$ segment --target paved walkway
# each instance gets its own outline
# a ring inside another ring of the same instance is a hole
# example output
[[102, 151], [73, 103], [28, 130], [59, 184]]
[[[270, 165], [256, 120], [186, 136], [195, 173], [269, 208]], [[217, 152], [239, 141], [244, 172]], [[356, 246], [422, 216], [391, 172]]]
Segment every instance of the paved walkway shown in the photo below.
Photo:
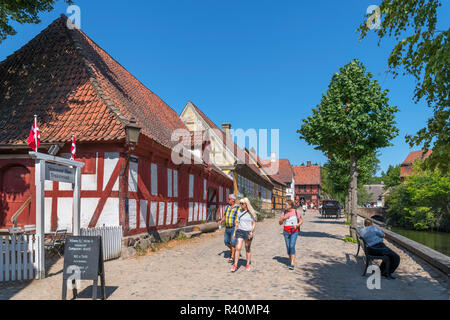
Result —
[[[253, 258], [252, 271], [247, 272], [242, 265], [235, 274], [229, 273], [230, 265], [225, 257], [228, 253], [223, 244], [223, 231], [205, 235], [191, 241], [179, 241], [172, 243], [169, 248], [141, 257], [125, 260], [117, 260], [105, 263], [108, 299], [185, 299], [189, 300], [208, 299], [348, 299], [449, 299], [449, 286], [447, 280], [426, 265], [402, 250], [388, 243], [402, 258], [396, 280], [387, 280], [382, 277], [381, 290], [369, 290], [366, 285], [367, 278], [361, 276], [363, 265], [361, 256], [355, 259], [356, 245], [352, 243], [346, 243], [342, 240], [349, 232], [344, 220], [322, 219], [312, 212], [308, 212], [305, 217], [305, 223], [297, 244], [298, 257], [296, 271], [289, 271], [286, 266], [287, 260], [282, 231], [277, 219], [269, 219], [257, 225], [253, 247]], [[28, 283], [0, 284], [0, 299], [61, 299], [62, 263], [60, 259], [48, 272], [52, 275], [45, 280]], [[90, 283], [85, 282], [82, 295], [87, 297], [90, 292]]]

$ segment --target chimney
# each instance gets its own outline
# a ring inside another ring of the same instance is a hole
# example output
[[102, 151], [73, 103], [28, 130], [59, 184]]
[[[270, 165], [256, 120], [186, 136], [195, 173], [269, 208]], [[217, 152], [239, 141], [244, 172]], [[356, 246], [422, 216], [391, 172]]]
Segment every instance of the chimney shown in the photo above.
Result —
[[231, 129], [231, 124], [229, 123], [224, 123], [226, 124], [222, 124], [222, 130], [225, 134], [228, 139], [232, 140], [230, 131]]
[[276, 158], [276, 153], [275, 152], [271, 152], [271, 163], [275, 163], [277, 159]]
[[311, 161], [307, 161], [307, 167], [311, 167]]

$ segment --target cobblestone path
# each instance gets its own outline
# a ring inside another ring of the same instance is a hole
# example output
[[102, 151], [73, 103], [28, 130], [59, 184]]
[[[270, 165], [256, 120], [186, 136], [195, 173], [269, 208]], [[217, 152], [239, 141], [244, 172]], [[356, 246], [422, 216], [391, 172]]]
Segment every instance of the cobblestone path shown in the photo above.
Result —
[[[447, 279], [416, 258], [391, 244], [386, 243], [399, 253], [402, 260], [394, 281], [382, 278], [381, 290], [369, 290], [366, 285], [367, 277], [362, 277], [363, 264], [361, 256], [355, 257], [357, 246], [352, 243], [346, 243], [342, 240], [349, 232], [344, 220], [322, 219], [312, 212], [308, 212], [305, 217], [305, 222], [297, 244], [297, 265], [295, 271], [289, 271], [286, 266], [287, 261], [286, 252], [282, 231], [277, 219], [268, 219], [258, 224], [252, 249], [253, 253], [252, 270], [247, 272], [244, 267], [245, 260], [234, 275], [229, 272], [231, 266], [227, 262], [228, 253], [223, 243], [223, 231], [205, 235], [193, 240], [176, 242], [176, 245], [148, 255], [125, 260], [115, 260], [105, 264], [108, 299], [154, 299], [158, 300], [185, 299], [189, 300], [206, 299], [276, 299], [444, 299], [449, 300], [449, 287]], [[0, 299], [61, 299], [62, 271], [62, 261], [60, 260], [49, 269], [50, 278], [29, 283], [0, 284]], [[85, 282], [81, 293], [81, 297], [89, 297], [91, 283]]]

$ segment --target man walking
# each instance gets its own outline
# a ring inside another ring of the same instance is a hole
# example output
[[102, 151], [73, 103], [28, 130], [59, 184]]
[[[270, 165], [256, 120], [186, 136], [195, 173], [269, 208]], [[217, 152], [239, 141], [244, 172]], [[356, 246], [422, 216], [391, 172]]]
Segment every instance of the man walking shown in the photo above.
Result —
[[231, 255], [229, 260], [230, 264], [234, 262], [235, 253], [236, 241], [233, 237], [235, 226], [237, 221], [238, 213], [241, 211], [239, 206], [236, 202], [236, 197], [234, 194], [230, 194], [228, 198], [228, 204], [225, 209], [225, 213], [223, 217], [219, 222], [221, 225], [225, 221], [224, 244], [231, 250]]

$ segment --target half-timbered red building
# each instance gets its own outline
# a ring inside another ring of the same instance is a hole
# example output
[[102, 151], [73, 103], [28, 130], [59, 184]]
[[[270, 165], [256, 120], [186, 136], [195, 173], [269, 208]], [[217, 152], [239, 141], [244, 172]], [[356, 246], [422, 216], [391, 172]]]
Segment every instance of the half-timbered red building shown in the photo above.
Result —
[[313, 205], [318, 206], [320, 200], [322, 187], [321, 172], [320, 166], [316, 165], [311, 165], [311, 161], [308, 161], [306, 166], [296, 166], [292, 167], [295, 177], [295, 196], [299, 196], [302, 201], [304, 201], [309, 205]]
[[[28, 156], [30, 149], [25, 143], [33, 121], [33, 116], [37, 114], [41, 135], [41, 146], [38, 152], [47, 152], [50, 147], [58, 149], [57, 156], [70, 157], [71, 135], [76, 136], [78, 150], [76, 160], [85, 162], [81, 180], [81, 227], [112, 226], [122, 226], [126, 236], [161, 229], [166, 229], [198, 223], [207, 219], [207, 212], [214, 213], [211, 209], [218, 208], [220, 215], [233, 181], [216, 167], [204, 163], [175, 165], [172, 159], [172, 150], [176, 143], [171, 138], [173, 130], [187, 129], [176, 112], [134, 77], [107, 53], [80, 30], [67, 28], [67, 18], [63, 15], [22, 48], [0, 63], [0, 229], [11, 227], [15, 218], [19, 227], [35, 223], [35, 198], [34, 163]], [[72, 185], [58, 182], [46, 182], [45, 193], [45, 228], [47, 232], [59, 229], [72, 229]], [[141, 132], [137, 144], [131, 144], [127, 139], [127, 129], [138, 126]]]

